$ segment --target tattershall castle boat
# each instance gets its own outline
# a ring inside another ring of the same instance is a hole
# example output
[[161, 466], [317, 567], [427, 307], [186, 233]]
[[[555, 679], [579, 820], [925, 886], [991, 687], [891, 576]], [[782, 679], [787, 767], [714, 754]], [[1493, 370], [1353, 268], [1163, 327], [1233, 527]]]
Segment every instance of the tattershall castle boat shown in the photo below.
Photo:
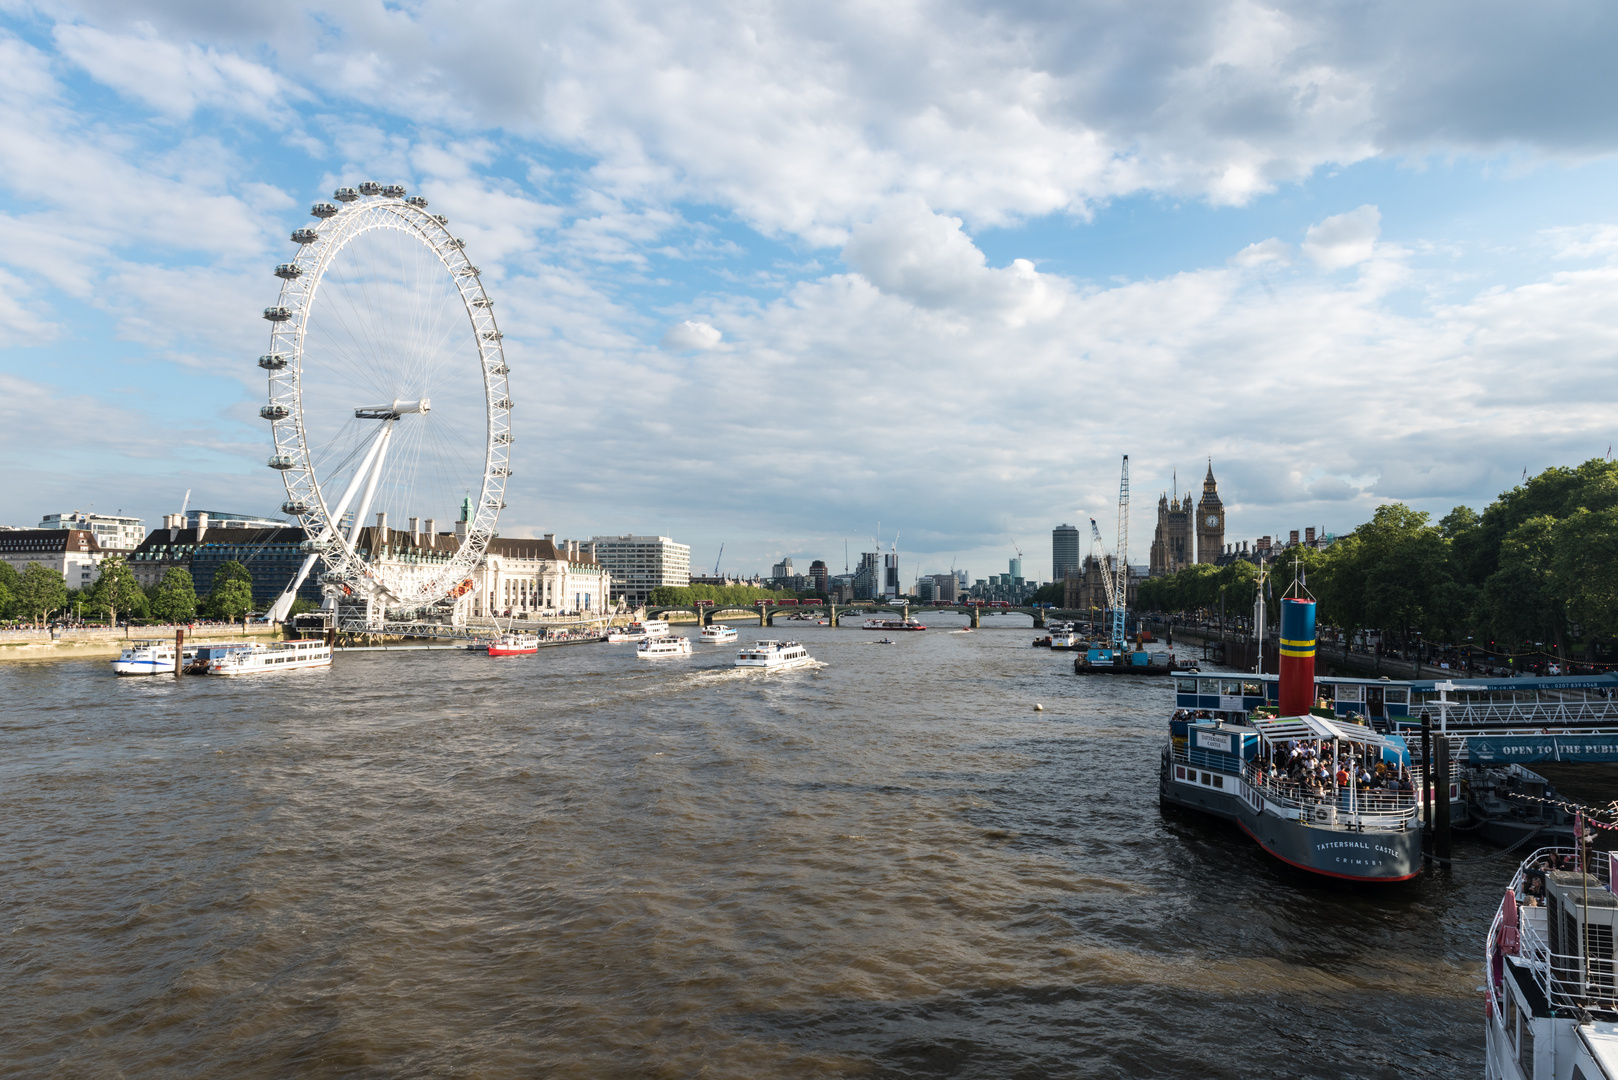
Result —
[[1412, 771], [1408, 748], [1401, 736], [1380, 734], [1368, 726], [1314, 714], [1314, 602], [1290, 597], [1282, 602], [1282, 655], [1278, 717], [1255, 716], [1242, 721], [1198, 718], [1177, 712], [1161, 759], [1160, 801], [1229, 819], [1268, 853], [1296, 868], [1331, 878], [1368, 882], [1394, 882], [1416, 877], [1422, 867], [1422, 837], [1417, 812], [1418, 771]]

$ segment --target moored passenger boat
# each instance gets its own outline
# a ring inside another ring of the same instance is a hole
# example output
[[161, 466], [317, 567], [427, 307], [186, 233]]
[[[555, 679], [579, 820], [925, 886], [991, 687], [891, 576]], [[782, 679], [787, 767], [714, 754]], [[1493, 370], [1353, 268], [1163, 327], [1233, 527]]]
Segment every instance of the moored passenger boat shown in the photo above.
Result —
[[[111, 662], [115, 674], [122, 676], [173, 673], [175, 669], [175, 643], [170, 641], [136, 641], [124, 648], [117, 659]], [[195, 660], [197, 653], [197, 646], [187, 646], [182, 648], [181, 666], [187, 666]]]
[[724, 624], [713, 624], [702, 629], [700, 637], [704, 643], [720, 644], [737, 640], [739, 635], [736, 629]]
[[790, 641], [762, 640], [740, 650], [737, 655], [736, 666], [744, 668], [762, 668], [768, 670], [782, 670], [805, 666], [815, 662], [801, 643]]
[[637, 645], [637, 656], [641, 659], [656, 659], [691, 655], [691, 640], [683, 636], [664, 636], [662, 637], [648, 638]]
[[913, 618], [908, 618], [901, 620], [873, 619], [866, 620], [862, 629], [873, 630], [902, 631], [925, 631], [928, 627]]
[[1422, 871], [1422, 839], [1416, 806], [1420, 772], [1412, 769], [1408, 748], [1401, 737], [1383, 735], [1366, 726], [1313, 714], [1313, 601], [1289, 598], [1282, 602], [1283, 657], [1278, 717], [1251, 717], [1244, 723], [1175, 715], [1161, 760], [1160, 800], [1231, 820], [1269, 854], [1297, 868], [1326, 877], [1367, 882], [1407, 881]]
[[210, 656], [208, 670], [210, 674], [233, 675], [270, 672], [299, 668], [329, 666], [333, 660], [331, 646], [320, 640], [296, 640], [252, 645], [222, 650], [222, 655]]
[[1618, 854], [1550, 846], [1536, 851], [1521, 863], [1507, 888], [1484, 943], [1485, 1005], [1485, 1077], [1494, 1080], [1618, 1080], [1618, 977], [1615, 973], [1614, 936], [1618, 931], [1618, 896], [1614, 895], [1614, 868]]

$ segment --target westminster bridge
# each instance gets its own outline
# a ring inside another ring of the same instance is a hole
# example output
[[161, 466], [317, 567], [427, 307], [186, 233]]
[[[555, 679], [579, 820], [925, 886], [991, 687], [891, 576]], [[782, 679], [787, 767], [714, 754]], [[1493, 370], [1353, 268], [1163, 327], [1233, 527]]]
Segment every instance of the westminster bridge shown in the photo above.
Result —
[[847, 615], [890, 613], [902, 618], [920, 616], [925, 613], [949, 612], [969, 616], [971, 627], [978, 628], [984, 615], [1022, 614], [1031, 617], [1034, 628], [1044, 628], [1048, 621], [1089, 621], [1092, 614], [1090, 610], [1075, 611], [1033, 606], [992, 607], [977, 604], [945, 605], [913, 605], [876, 601], [854, 601], [843, 605], [806, 599], [791, 606], [758, 601], [752, 605], [647, 605], [645, 617], [656, 618], [675, 613], [693, 614], [702, 626], [708, 626], [722, 615], [734, 619], [741, 617], [759, 617], [763, 626], [774, 626], [776, 616], [800, 613], [817, 613], [827, 617], [829, 625], [836, 626], [838, 618]]

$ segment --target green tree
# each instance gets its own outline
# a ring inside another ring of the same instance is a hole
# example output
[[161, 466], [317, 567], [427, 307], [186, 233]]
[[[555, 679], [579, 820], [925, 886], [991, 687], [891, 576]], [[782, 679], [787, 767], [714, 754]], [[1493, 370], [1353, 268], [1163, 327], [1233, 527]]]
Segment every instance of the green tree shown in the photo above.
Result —
[[106, 559], [100, 564], [100, 574], [87, 599], [93, 610], [106, 613], [115, 626], [119, 614], [134, 615], [146, 607], [147, 598], [123, 558], [114, 556]]
[[243, 617], [253, 609], [254, 604], [251, 586], [247, 583], [235, 578], [222, 584], [216, 583], [210, 592], [208, 604], [215, 615], [230, 620]]
[[[229, 620], [245, 615], [253, 609], [251, 572], [238, 560], [226, 560], [216, 568], [205, 607], [212, 616]], [[245, 591], [245, 604], [241, 601]]]
[[187, 622], [195, 616], [198, 605], [193, 579], [189, 571], [182, 567], [171, 567], [165, 573], [163, 578], [152, 591], [151, 602], [152, 613], [157, 618], [170, 623]]
[[1065, 597], [1065, 584], [1058, 582], [1053, 582], [1040, 587], [1032, 596], [1031, 602], [1038, 604], [1050, 604], [1059, 606], [1063, 604]]
[[735, 606], [750, 607], [756, 599], [776, 600], [800, 598], [793, 590], [777, 590], [741, 585], [729, 586], [693, 585], [685, 587], [661, 586], [653, 589], [649, 597], [649, 604], [660, 606], [682, 606], [691, 605], [698, 601], [711, 601], [717, 606]]
[[319, 610], [319, 605], [314, 602], [300, 597], [295, 599], [290, 606], [288, 614], [288, 618], [301, 614], [313, 612]]
[[1556, 525], [1552, 566], [1556, 592], [1565, 603], [1569, 618], [1578, 623], [1587, 636], [1611, 636], [1618, 632], [1618, 507], [1596, 511], [1580, 508]]
[[67, 601], [67, 588], [62, 575], [39, 564], [31, 562], [27, 564], [20, 578], [14, 601], [20, 613], [33, 620], [42, 621], [52, 612], [62, 608]]
[[14, 592], [4, 584], [0, 584], [0, 619], [12, 618], [14, 606]]

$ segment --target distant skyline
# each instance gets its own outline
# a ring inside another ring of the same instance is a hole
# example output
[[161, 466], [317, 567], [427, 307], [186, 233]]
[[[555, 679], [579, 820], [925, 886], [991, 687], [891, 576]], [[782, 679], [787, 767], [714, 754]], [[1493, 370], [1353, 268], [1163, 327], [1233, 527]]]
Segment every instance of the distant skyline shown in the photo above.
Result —
[[[506, 535], [665, 534], [691, 546], [693, 567], [764, 571], [785, 556], [841, 567], [840, 547], [863, 551], [878, 522], [915, 572], [1002, 573], [1018, 545], [1030, 573], [1049, 574], [1051, 528], [1095, 517], [1112, 547], [1120, 455], [1132, 458], [1131, 562], [1146, 562], [1159, 491], [1197, 486], [1211, 455], [1234, 541], [1313, 526], [1341, 534], [1396, 500], [1440, 516], [1459, 503], [1480, 508], [1528, 474], [1606, 454], [1618, 395], [1618, 74], [1618, 12], [1590, 6], [1197, 4], [856, 6], [333, 2], [267, 7], [69, 0], [7, 5], [0, 27], [0, 415], [0, 522], [24, 526], [62, 509], [123, 510], [156, 525], [192, 489], [192, 506], [272, 514], [284, 498], [259, 416], [272, 275], [312, 203], [363, 179], [402, 183], [451, 218], [497, 302], [517, 405]], [[422, 507], [419, 515], [452, 521], [456, 507]]]

